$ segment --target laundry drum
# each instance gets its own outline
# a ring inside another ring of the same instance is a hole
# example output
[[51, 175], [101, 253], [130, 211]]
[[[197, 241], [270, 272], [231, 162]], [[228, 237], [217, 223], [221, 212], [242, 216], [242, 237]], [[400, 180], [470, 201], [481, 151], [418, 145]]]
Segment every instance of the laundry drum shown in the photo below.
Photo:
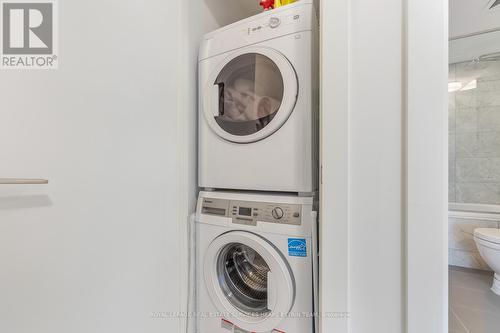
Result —
[[268, 302], [268, 298], [267, 291], [269, 266], [262, 257], [253, 249], [243, 244], [233, 243], [224, 247], [219, 256], [217, 267], [220, 285], [224, 293], [231, 304], [244, 313], [248, 315], [263, 315], [271, 311], [267, 308]]

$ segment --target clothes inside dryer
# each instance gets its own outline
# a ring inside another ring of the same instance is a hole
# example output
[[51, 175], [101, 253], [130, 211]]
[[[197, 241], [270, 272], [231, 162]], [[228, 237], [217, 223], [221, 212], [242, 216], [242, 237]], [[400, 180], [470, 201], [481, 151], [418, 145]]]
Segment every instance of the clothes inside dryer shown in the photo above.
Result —
[[244, 313], [248, 315], [264, 315], [269, 312], [267, 292], [268, 279], [267, 275], [270, 270], [269, 266], [262, 257], [253, 249], [245, 245], [237, 243], [231, 243], [224, 247], [219, 256], [217, 267], [220, 285], [230, 303]]
[[253, 134], [261, 130], [274, 118], [280, 107], [283, 98], [284, 90], [283, 78], [277, 65], [269, 58], [261, 54], [249, 53], [238, 56], [227, 64], [222, 70], [215, 83], [219, 88], [219, 115], [216, 120], [220, 127], [229, 133], [240, 136]]

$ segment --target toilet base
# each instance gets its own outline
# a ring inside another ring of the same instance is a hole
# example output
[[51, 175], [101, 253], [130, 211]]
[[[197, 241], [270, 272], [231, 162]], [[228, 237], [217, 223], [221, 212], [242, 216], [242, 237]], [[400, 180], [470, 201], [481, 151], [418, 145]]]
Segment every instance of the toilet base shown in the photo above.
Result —
[[491, 290], [496, 294], [500, 296], [500, 276], [499, 274], [495, 274], [493, 284]]

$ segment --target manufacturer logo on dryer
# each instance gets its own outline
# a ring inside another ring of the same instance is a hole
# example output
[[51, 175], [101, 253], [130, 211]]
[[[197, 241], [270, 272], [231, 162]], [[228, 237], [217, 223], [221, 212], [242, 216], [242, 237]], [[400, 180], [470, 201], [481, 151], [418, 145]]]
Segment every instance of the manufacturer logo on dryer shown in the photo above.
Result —
[[307, 257], [307, 244], [306, 239], [290, 238], [288, 240], [288, 252], [289, 256], [302, 257]]

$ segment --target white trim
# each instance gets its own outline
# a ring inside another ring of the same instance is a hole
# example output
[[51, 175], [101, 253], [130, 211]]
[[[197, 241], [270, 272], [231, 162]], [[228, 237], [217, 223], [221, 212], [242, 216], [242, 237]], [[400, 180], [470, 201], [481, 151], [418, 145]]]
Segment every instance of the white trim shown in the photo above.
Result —
[[448, 216], [451, 218], [467, 219], [485, 221], [483, 220], [494, 221], [500, 221], [500, 214], [480, 213], [476, 212], [460, 211], [449, 211]]
[[[407, 308], [407, 317], [402, 319], [404, 333], [443, 333], [448, 331], [447, 276], [447, 212], [448, 208], [447, 189], [447, 86], [448, 4], [446, 0], [429, 0], [415, 1], [403, 0], [403, 48], [401, 55], [403, 62], [403, 82], [402, 90], [406, 140], [402, 142], [406, 157], [402, 164], [404, 180], [402, 191], [405, 237], [401, 245], [404, 253], [403, 292], [407, 295], [401, 299], [402, 308]], [[361, 4], [345, 0], [321, 1], [321, 75], [321, 161], [320, 264], [320, 313], [351, 311], [350, 281], [359, 277], [350, 276], [351, 267], [350, 234], [351, 221], [350, 202], [351, 169], [356, 170], [350, 163], [350, 125], [349, 115], [351, 110], [350, 97], [352, 85], [350, 51], [352, 34], [357, 31], [351, 25], [351, 17], [356, 17]], [[366, 318], [358, 317], [354, 320], [339, 320], [323, 317], [320, 322], [320, 333], [334, 332], [346, 333], [357, 328]]]
[[448, 0], [426, 0], [414, 1], [406, 0], [407, 40], [407, 171], [407, 229], [407, 333], [439, 333], [448, 332], [448, 304], [447, 300], [448, 290], [448, 246], [447, 242], [448, 226], [447, 169], [448, 165], [447, 154], [448, 129], [447, 104], [448, 60]]
[[467, 203], [449, 203], [449, 209], [450, 213], [453, 212], [470, 212], [477, 213], [496, 214], [500, 214], [500, 205], [477, 204]]

